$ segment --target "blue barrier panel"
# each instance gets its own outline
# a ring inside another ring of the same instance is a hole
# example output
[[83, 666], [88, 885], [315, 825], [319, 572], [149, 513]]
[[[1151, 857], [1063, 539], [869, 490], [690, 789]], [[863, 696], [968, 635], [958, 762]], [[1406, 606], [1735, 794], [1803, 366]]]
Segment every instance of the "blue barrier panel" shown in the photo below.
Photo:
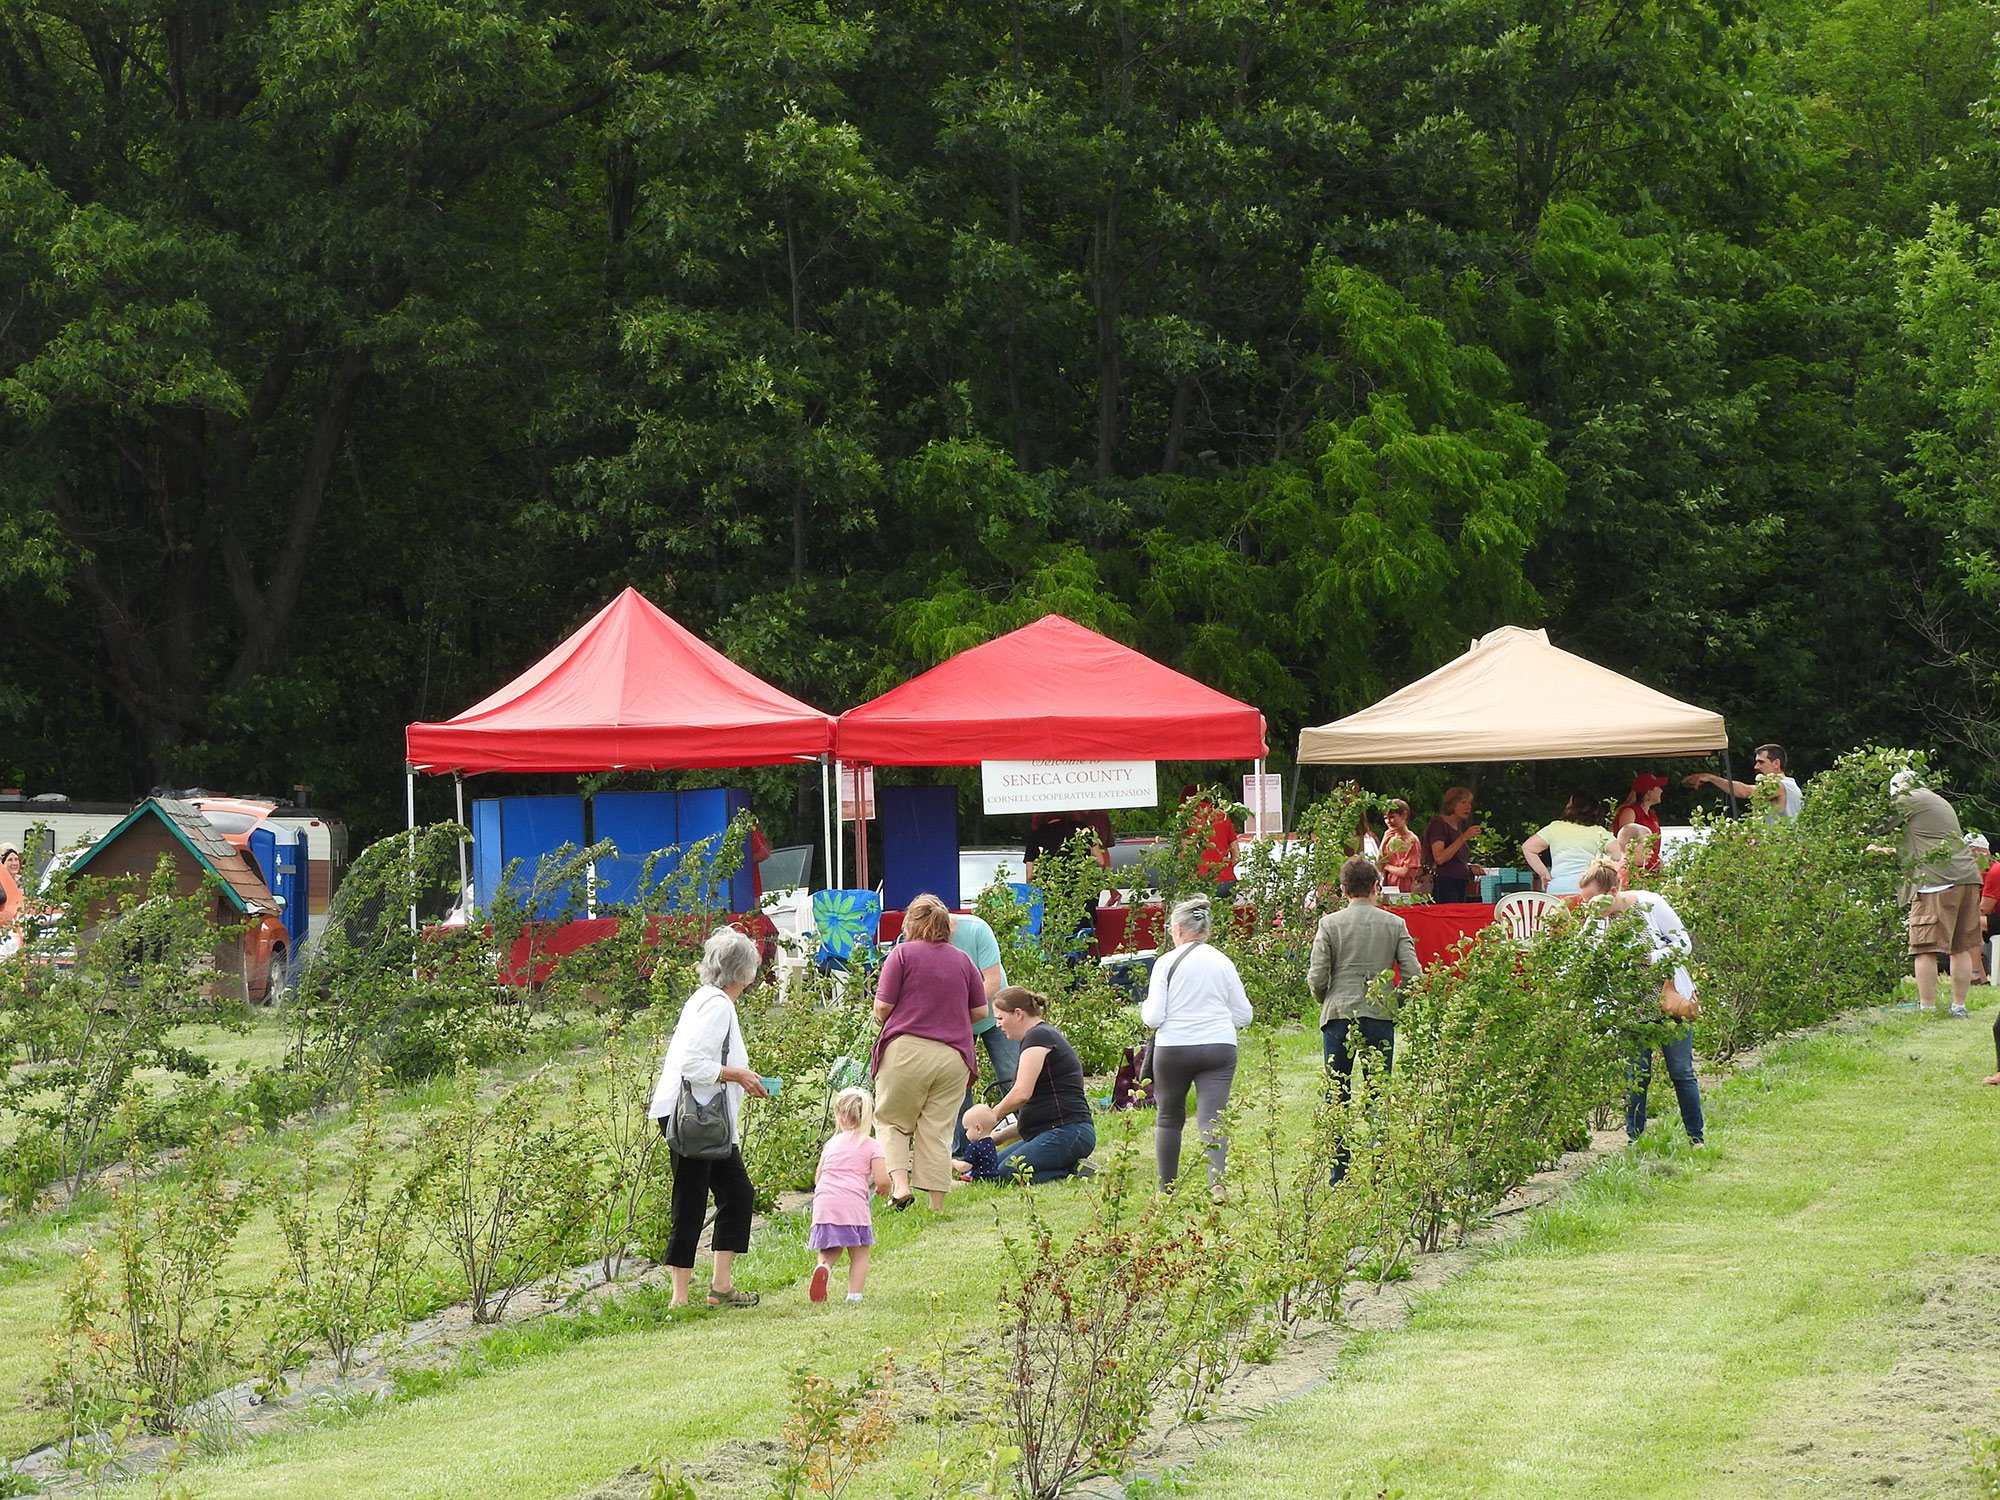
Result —
[[902, 910], [917, 894], [932, 893], [949, 905], [962, 903], [959, 885], [957, 790], [948, 786], [884, 786], [877, 793], [883, 844], [883, 903], [886, 910]]
[[[677, 795], [670, 792], [603, 792], [593, 797], [593, 839], [611, 839], [616, 852], [596, 863], [597, 898], [600, 905], [634, 905], [641, 895], [640, 880], [648, 858], [661, 851], [672, 851], [680, 842]], [[652, 878], [656, 884], [670, 873], [678, 857], [669, 853], [656, 861]]]

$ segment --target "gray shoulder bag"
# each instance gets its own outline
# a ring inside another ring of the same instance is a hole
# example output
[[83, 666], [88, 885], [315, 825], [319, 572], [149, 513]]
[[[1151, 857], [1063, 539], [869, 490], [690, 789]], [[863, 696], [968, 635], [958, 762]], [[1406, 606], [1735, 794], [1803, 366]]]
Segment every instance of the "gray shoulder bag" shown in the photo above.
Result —
[[[691, 1082], [683, 1075], [680, 1093], [672, 1118], [668, 1140], [672, 1153], [685, 1158], [712, 1160], [727, 1158], [736, 1148], [728, 1110], [727, 1084], [720, 1084], [711, 1100], [704, 1104], [696, 1100]], [[728, 1056], [736, 1039], [733, 1013], [723, 1057], [724, 1066], [728, 1066]]]

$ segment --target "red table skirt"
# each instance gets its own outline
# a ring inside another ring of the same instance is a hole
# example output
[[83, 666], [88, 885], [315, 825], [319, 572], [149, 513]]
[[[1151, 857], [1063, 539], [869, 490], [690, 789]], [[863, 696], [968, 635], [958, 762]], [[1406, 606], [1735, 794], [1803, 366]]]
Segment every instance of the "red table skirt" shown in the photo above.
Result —
[[[1398, 906], [1385, 907], [1409, 925], [1420, 963], [1427, 966], [1447, 957], [1460, 941], [1490, 924], [1495, 908], [1487, 903]], [[1161, 937], [1164, 912], [1156, 903], [1140, 907], [1135, 931], [1129, 906], [1101, 906], [1095, 915], [1099, 954], [1158, 947]], [[1251, 921], [1248, 908], [1237, 908], [1238, 922]]]
[[[530, 923], [500, 962], [499, 977], [503, 983], [516, 986], [545, 983], [561, 960], [617, 932], [618, 919], [605, 917]], [[692, 945], [707, 936], [702, 923], [695, 916], [672, 914], [648, 918], [646, 944], [655, 947], [660, 940], [663, 920], [680, 927], [679, 939]], [[776, 927], [760, 913], [754, 916], [734, 915], [727, 921], [763, 945], [776, 936]]]
[[[1420, 963], [1427, 966], [1446, 958], [1459, 941], [1490, 924], [1495, 908], [1487, 903], [1442, 904], [1385, 907], [1404, 920], [1410, 928]], [[1131, 906], [1103, 905], [1095, 913], [1097, 949], [1100, 956], [1159, 947], [1165, 915], [1158, 903], [1141, 904], [1135, 924]], [[903, 913], [889, 910], [882, 915], [879, 940], [892, 943], [900, 935]], [[1238, 907], [1237, 921], [1246, 924], [1253, 920], [1248, 907]]]
[[1493, 905], [1481, 903], [1391, 906], [1385, 908], [1404, 920], [1410, 930], [1420, 964], [1427, 968], [1448, 957], [1458, 943], [1491, 923], [1495, 909]]

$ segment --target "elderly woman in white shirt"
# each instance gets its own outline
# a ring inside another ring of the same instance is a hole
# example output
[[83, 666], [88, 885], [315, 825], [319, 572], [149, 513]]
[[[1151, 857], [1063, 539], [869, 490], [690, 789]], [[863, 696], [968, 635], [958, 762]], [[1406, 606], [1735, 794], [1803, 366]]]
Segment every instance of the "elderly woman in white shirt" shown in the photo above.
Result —
[[756, 978], [760, 959], [755, 944], [741, 932], [721, 927], [707, 939], [698, 968], [699, 987], [687, 998], [673, 1033], [648, 1113], [671, 1144], [673, 1118], [685, 1091], [697, 1104], [706, 1105], [724, 1094], [732, 1145], [726, 1158], [686, 1157], [668, 1146], [673, 1178], [667, 1255], [673, 1307], [687, 1306], [696, 1252], [711, 1195], [716, 1206], [711, 1287], [707, 1300], [710, 1307], [755, 1305], [758, 1294], [734, 1288], [732, 1270], [734, 1256], [747, 1249], [755, 1194], [741, 1155], [741, 1100], [768, 1097], [759, 1076], [750, 1066], [734, 1003]]
[[1210, 1192], [1220, 1195], [1228, 1145], [1213, 1124], [1227, 1104], [1237, 1062], [1237, 1030], [1251, 1022], [1253, 1010], [1233, 961], [1210, 945], [1212, 914], [1208, 898], [1193, 898], [1176, 904], [1168, 920], [1176, 950], [1156, 961], [1141, 1012], [1143, 1023], [1157, 1029], [1153, 1045], [1153, 1072], [1157, 1098], [1156, 1163], [1161, 1188], [1170, 1189], [1177, 1180], [1189, 1089], [1195, 1093], [1197, 1130], [1207, 1152]]

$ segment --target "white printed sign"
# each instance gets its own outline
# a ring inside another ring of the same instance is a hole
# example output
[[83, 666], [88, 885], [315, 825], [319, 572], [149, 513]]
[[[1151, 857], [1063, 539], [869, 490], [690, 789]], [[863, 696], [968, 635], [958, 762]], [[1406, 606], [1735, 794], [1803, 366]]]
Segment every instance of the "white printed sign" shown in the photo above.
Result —
[[989, 813], [1012, 813], [1156, 806], [1159, 800], [1156, 762], [1149, 760], [1093, 761], [1053, 760], [1011, 760], [981, 762], [984, 810]]
[[1252, 774], [1243, 777], [1243, 798], [1245, 806], [1251, 810], [1250, 828], [1244, 830], [1263, 838], [1283, 833], [1283, 777], [1277, 773]]
[[842, 766], [839, 779], [840, 817], [846, 821], [875, 818], [875, 785], [874, 766]]

